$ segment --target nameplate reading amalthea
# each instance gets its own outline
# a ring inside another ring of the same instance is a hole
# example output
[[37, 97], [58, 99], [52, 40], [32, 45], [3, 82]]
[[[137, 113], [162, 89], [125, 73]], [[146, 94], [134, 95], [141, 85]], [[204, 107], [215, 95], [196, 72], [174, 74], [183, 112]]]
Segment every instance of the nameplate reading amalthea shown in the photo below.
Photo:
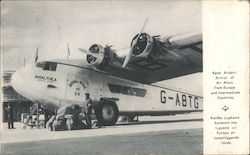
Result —
[[40, 81], [54, 82], [56, 81], [56, 78], [55, 77], [51, 77], [42, 75], [35, 75], [35, 79], [36, 79]]

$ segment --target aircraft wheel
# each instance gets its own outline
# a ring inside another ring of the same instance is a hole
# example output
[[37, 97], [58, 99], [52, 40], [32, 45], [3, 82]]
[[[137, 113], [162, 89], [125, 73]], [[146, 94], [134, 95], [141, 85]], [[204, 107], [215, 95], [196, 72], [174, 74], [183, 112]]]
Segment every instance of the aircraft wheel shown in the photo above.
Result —
[[98, 109], [97, 112], [97, 116], [98, 122], [102, 125], [114, 125], [117, 121], [119, 114], [118, 109], [115, 103], [111, 102], [106, 102], [102, 104], [101, 105]]

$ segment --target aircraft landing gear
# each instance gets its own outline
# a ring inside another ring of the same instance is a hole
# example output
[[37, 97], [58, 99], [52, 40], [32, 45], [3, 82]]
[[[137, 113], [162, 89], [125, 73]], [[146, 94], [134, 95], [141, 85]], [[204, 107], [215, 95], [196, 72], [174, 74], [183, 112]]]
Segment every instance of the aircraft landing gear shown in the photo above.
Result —
[[116, 123], [119, 116], [119, 112], [117, 106], [114, 102], [110, 101], [106, 101], [106, 100], [102, 102], [98, 108], [96, 108], [96, 115], [98, 122], [99, 125], [114, 125]]

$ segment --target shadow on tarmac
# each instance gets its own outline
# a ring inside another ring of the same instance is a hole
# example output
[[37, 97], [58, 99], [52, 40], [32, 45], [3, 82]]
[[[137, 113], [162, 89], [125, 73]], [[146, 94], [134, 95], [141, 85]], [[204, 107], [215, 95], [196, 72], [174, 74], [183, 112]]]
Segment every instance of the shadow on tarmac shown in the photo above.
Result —
[[182, 122], [186, 122], [199, 121], [203, 121], [203, 119], [201, 118], [197, 118], [199, 119], [188, 119], [172, 120], [159, 120], [145, 121], [141, 121], [135, 122], [137, 121], [129, 122], [124, 122], [118, 123], [114, 126], [118, 126], [131, 125], [137, 125], [152, 124], [167, 123], [171, 123]]

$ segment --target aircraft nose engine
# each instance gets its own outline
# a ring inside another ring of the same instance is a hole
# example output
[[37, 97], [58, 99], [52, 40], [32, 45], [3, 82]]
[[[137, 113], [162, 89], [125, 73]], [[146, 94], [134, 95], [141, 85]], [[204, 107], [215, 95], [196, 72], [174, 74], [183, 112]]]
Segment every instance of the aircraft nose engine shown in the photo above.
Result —
[[87, 60], [88, 64], [98, 66], [96, 65], [100, 65], [104, 60], [105, 56], [105, 50], [103, 46], [102, 48], [102, 46], [98, 44], [96, 44], [92, 45], [89, 49], [89, 53], [87, 55]]
[[88, 64], [94, 66], [94, 67], [98, 67], [103, 65], [107, 65], [107, 64], [115, 66], [120, 66], [122, 61], [116, 54], [113, 49], [110, 48], [112, 47], [107, 45], [104, 47], [98, 44], [94, 44], [88, 49], [90, 50], [84, 50], [86, 49], [79, 48], [80, 51], [86, 54], [86, 59]]
[[[134, 43], [139, 34], [135, 35], [136, 36], [132, 39], [131, 44], [132, 49], [133, 47], [132, 52], [132, 56], [137, 57], [147, 57], [150, 53], [152, 49], [153, 45], [153, 38], [149, 35], [146, 33], [141, 33], [136, 43]], [[134, 45], [132, 48], [133, 43]]]

